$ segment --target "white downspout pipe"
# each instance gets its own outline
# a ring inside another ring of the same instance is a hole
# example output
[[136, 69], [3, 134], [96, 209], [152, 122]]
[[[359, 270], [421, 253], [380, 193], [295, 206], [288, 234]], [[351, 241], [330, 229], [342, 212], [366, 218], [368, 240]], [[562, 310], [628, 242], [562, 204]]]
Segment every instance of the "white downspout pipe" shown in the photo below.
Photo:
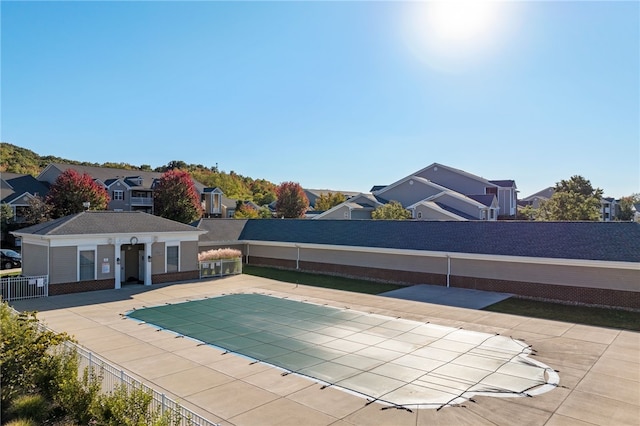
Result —
[[[152, 242], [146, 242], [144, 251], [145, 255], [143, 261], [145, 264], [144, 273], [145, 271], [144, 278], [144, 285], [148, 286], [152, 286]], [[178, 260], [178, 265], [180, 265], [180, 257]], [[180, 270], [180, 267], [177, 268]]]
[[[115, 258], [114, 267], [114, 274], [115, 284], [114, 289], [121, 289], [121, 274], [120, 265], [124, 260], [120, 258], [121, 256], [121, 245], [117, 238], [114, 242], [114, 260]], [[120, 259], [120, 261], [117, 260]]]
[[450, 282], [451, 264], [451, 259], [449, 254], [446, 255], [447, 261], [447, 288], [451, 287], [450, 286]]
[[296, 270], [299, 270], [300, 251], [300, 246], [296, 244], [297, 252], [296, 266]]

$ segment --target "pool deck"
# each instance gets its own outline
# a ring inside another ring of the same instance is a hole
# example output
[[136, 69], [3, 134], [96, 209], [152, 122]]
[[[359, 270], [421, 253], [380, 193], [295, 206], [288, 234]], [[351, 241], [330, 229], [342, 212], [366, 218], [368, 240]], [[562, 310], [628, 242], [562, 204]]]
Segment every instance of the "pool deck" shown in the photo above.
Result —
[[[80, 344], [210, 420], [225, 425], [509, 425], [637, 425], [640, 417], [640, 333], [532, 318], [284, 283], [247, 275], [238, 275], [220, 279], [146, 287], [136, 286], [119, 289], [10, 302], [17, 310], [37, 310], [39, 318], [56, 331], [65, 331], [74, 336]], [[192, 339], [182, 339], [121, 316], [132, 309], [226, 294], [255, 292], [391, 316], [513, 337], [531, 344], [539, 361], [559, 371], [560, 387], [534, 398], [510, 398], [478, 397], [460, 407], [415, 410], [387, 409], [376, 403], [367, 405], [364, 399], [331, 387], [323, 389], [321, 385], [309, 379], [291, 375], [282, 376], [281, 370], [206, 346], [199, 346]]]

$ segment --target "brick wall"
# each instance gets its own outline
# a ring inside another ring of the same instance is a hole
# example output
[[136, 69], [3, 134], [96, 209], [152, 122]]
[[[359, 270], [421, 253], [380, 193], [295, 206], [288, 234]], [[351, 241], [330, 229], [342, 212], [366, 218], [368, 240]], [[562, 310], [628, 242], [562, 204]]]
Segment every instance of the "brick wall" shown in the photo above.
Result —
[[115, 288], [114, 279], [97, 280], [63, 283], [49, 284], [49, 296], [57, 295], [91, 291], [111, 289]]
[[174, 282], [192, 280], [199, 279], [199, 270], [193, 271], [176, 272], [161, 274], [156, 274], [152, 276], [152, 283], [157, 284], [170, 282]]

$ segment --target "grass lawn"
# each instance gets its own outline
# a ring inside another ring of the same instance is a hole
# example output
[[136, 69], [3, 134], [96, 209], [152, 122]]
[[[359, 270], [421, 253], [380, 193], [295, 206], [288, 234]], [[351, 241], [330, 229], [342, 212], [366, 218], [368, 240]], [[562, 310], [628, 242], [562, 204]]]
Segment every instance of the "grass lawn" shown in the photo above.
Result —
[[404, 287], [398, 285], [355, 279], [293, 271], [247, 265], [243, 265], [243, 273], [250, 275], [272, 279], [284, 282], [296, 283], [305, 285], [335, 289], [370, 294], [378, 294]]
[[568, 305], [514, 298], [510, 298], [485, 308], [486, 311], [498, 312], [574, 323], [580, 324], [640, 331], [640, 312], [633, 312], [615, 309], [611, 309]]
[[[483, 310], [517, 315], [589, 325], [640, 331], [640, 312], [633, 312], [614, 309], [583, 307], [522, 299], [510, 298], [486, 308]], [[398, 285], [355, 279], [263, 267], [243, 265], [243, 273], [286, 282], [370, 294], [378, 294], [404, 287]]]

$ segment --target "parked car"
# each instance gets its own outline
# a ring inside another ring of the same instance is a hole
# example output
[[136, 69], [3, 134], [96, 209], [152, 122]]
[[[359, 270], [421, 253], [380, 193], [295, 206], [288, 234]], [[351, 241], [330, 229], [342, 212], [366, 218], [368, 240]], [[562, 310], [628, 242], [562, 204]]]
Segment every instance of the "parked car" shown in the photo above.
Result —
[[1, 249], [0, 251], [1, 261], [0, 265], [2, 269], [6, 269], [19, 268], [21, 267], [21, 254], [13, 250], [9, 249]]

